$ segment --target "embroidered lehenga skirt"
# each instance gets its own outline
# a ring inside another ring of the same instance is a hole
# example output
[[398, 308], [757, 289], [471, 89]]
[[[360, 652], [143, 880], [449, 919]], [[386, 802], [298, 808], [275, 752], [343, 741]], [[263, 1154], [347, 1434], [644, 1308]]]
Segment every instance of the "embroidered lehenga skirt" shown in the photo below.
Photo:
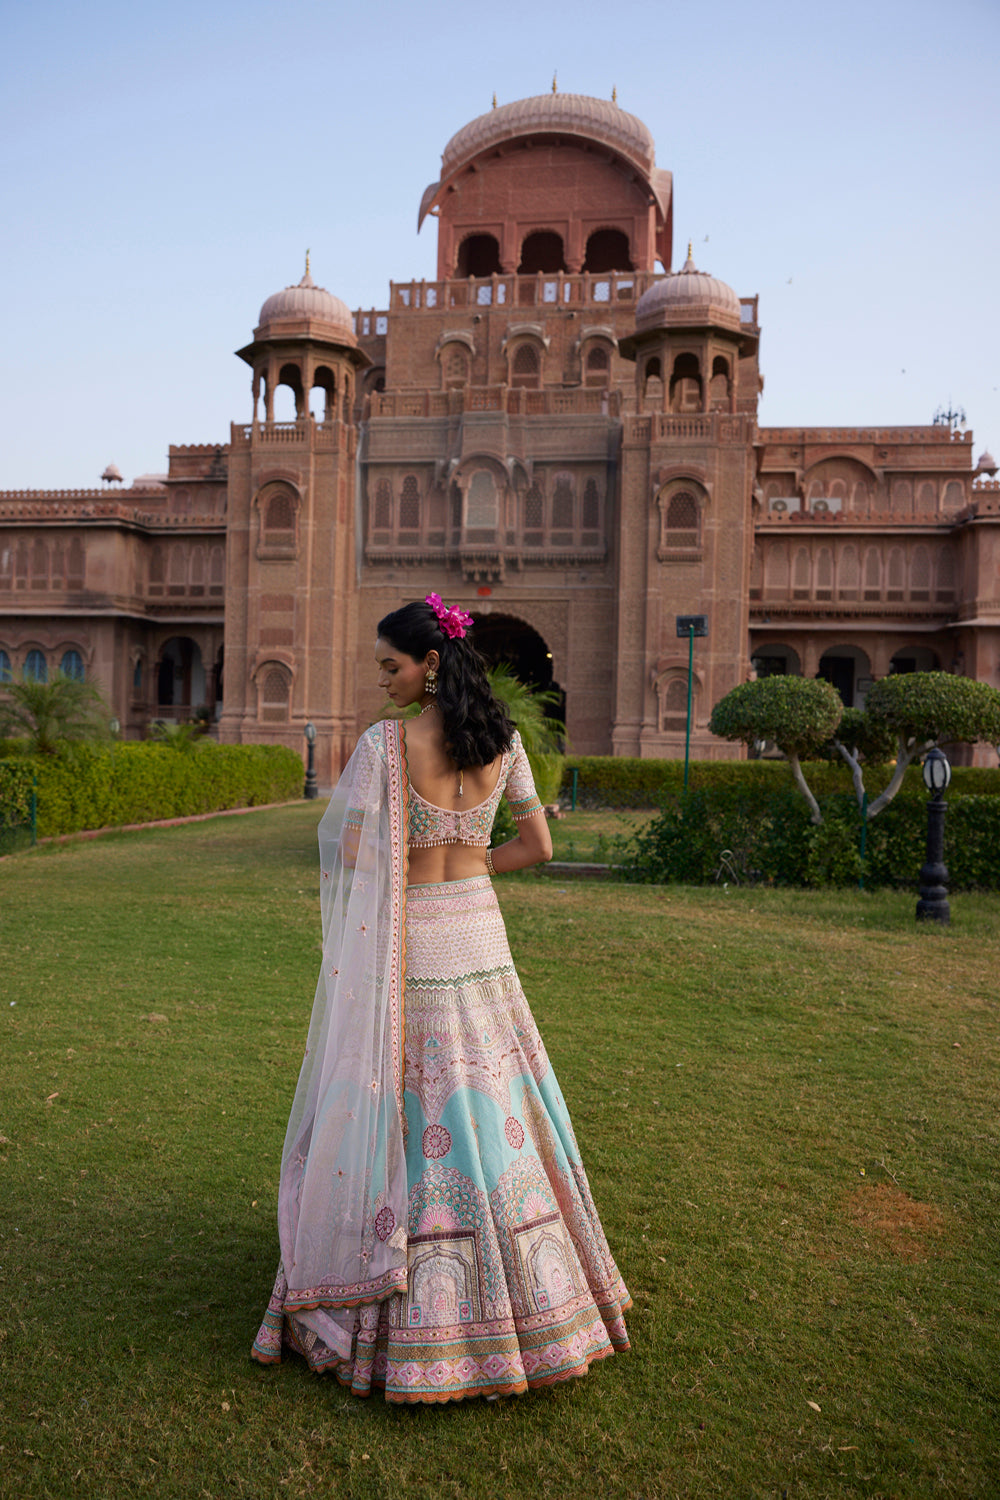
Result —
[[339, 1358], [291, 1317], [283, 1318], [283, 1337], [317, 1369], [330, 1371], [360, 1395], [379, 1387], [394, 1402], [443, 1402], [477, 1395], [517, 1393], [583, 1374], [591, 1362], [629, 1347], [622, 1313], [632, 1304], [601, 1229], [565, 1103], [516, 974], [498, 904], [488, 876], [409, 888], [407, 894], [405, 1024], [408, 1215], [407, 1290], [357, 1310], [352, 1359]]

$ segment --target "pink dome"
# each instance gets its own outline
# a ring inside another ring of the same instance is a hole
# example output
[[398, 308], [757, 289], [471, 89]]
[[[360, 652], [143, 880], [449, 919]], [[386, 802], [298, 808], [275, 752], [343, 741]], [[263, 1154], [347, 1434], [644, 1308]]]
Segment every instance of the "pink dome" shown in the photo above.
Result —
[[688, 258], [681, 270], [658, 281], [643, 294], [636, 307], [637, 328], [644, 329], [662, 322], [690, 322], [704, 320], [740, 326], [741, 306], [738, 294], [724, 282], [698, 270], [694, 264], [689, 246]]
[[279, 323], [320, 323], [353, 335], [353, 316], [345, 302], [314, 283], [308, 269], [301, 281], [269, 297], [261, 308], [258, 321], [259, 329]]
[[648, 173], [654, 167], [655, 151], [652, 135], [642, 121], [618, 107], [615, 102], [576, 94], [548, 93], [499, 106], [469, 122], [450, 139], [442, 154], [442, 178], [448, 177], [455, 168], [495, 144], [532, 133], [576, 135], [583, 139], [600, 141], [610, 146]]

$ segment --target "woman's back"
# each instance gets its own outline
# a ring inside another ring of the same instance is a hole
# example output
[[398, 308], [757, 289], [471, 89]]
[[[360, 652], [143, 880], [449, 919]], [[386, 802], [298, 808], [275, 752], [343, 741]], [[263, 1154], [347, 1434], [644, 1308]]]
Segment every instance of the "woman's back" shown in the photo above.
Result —
[[[463, 813], [473, 810], [491, 799], [503, 770], [503, 757], [497, 757], [488, 766], [468, 767], [459, 772], [447, 752], [440, 715], [433, 709], [405, 723], [406, 763], [411, 790], [432, 809]], [[409, 853], [409, 882], [415, 884], [431, 883], [468, 878], [484, 873], [484, 846], [462, 843], [437, 844], [421, 847], [411, 843]]]

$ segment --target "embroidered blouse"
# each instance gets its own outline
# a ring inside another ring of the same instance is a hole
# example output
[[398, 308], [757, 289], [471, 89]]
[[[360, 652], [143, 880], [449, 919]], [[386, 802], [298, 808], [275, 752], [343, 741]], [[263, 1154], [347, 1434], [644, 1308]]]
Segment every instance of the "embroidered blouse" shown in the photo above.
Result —
[[543, 810], [536, 792], [529, 762], [519, 736], [515, 730], [510, 749], [502, 753], [500, 772], [495, 787], [488, 798], [471, 808], [459, 810], [443, 809], [421, 797], [410, 781], [409, 788], [409, 844], [412, 849], [452, 844], [461, 844], [484, 848], [488, 846], [492, 827], [501, 798], [505, 794], [514, 820], [521, 821]]
[[[505, 795], [515, 821], [523, 820], [543, 810], [534, 785], [531, 769], [519, 735], [515, 729], [509, 751], [502, 752], [499, 776], [490, 796], [474, 807], [459, 810], [443, 809], [423, 798], [409, 782], [408, 841], [411, 848], [422, 848], [453, 844], [488, 847], [492, 828], [501, 797]], [[382, 724], [377, 724], [359, 742], [358, 750], [364, 763], [385, 758]], [[364, 820], [364, 807], [349, 807], [345, 819], [347, 825], [360, 829]]]

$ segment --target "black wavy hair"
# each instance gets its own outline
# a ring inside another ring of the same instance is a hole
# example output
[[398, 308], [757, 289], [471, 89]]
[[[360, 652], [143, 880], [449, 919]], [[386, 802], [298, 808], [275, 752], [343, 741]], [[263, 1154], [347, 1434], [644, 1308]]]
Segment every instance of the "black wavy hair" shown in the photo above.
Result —
[[407, 603], [380, 620], [377, 628], [378, 634], [398, 650], [421, 662], [433, 648], [439, 653], [436, 700], [442, 715], [447, 750], [458, 769], [489, 765], [498, 755], [510, 748], [514, 727], [503, 705], [494, 697], [486, 675], [486, 664], [468, 637], [452, 639], [442, 631], [436, 614], [426, 602]]

